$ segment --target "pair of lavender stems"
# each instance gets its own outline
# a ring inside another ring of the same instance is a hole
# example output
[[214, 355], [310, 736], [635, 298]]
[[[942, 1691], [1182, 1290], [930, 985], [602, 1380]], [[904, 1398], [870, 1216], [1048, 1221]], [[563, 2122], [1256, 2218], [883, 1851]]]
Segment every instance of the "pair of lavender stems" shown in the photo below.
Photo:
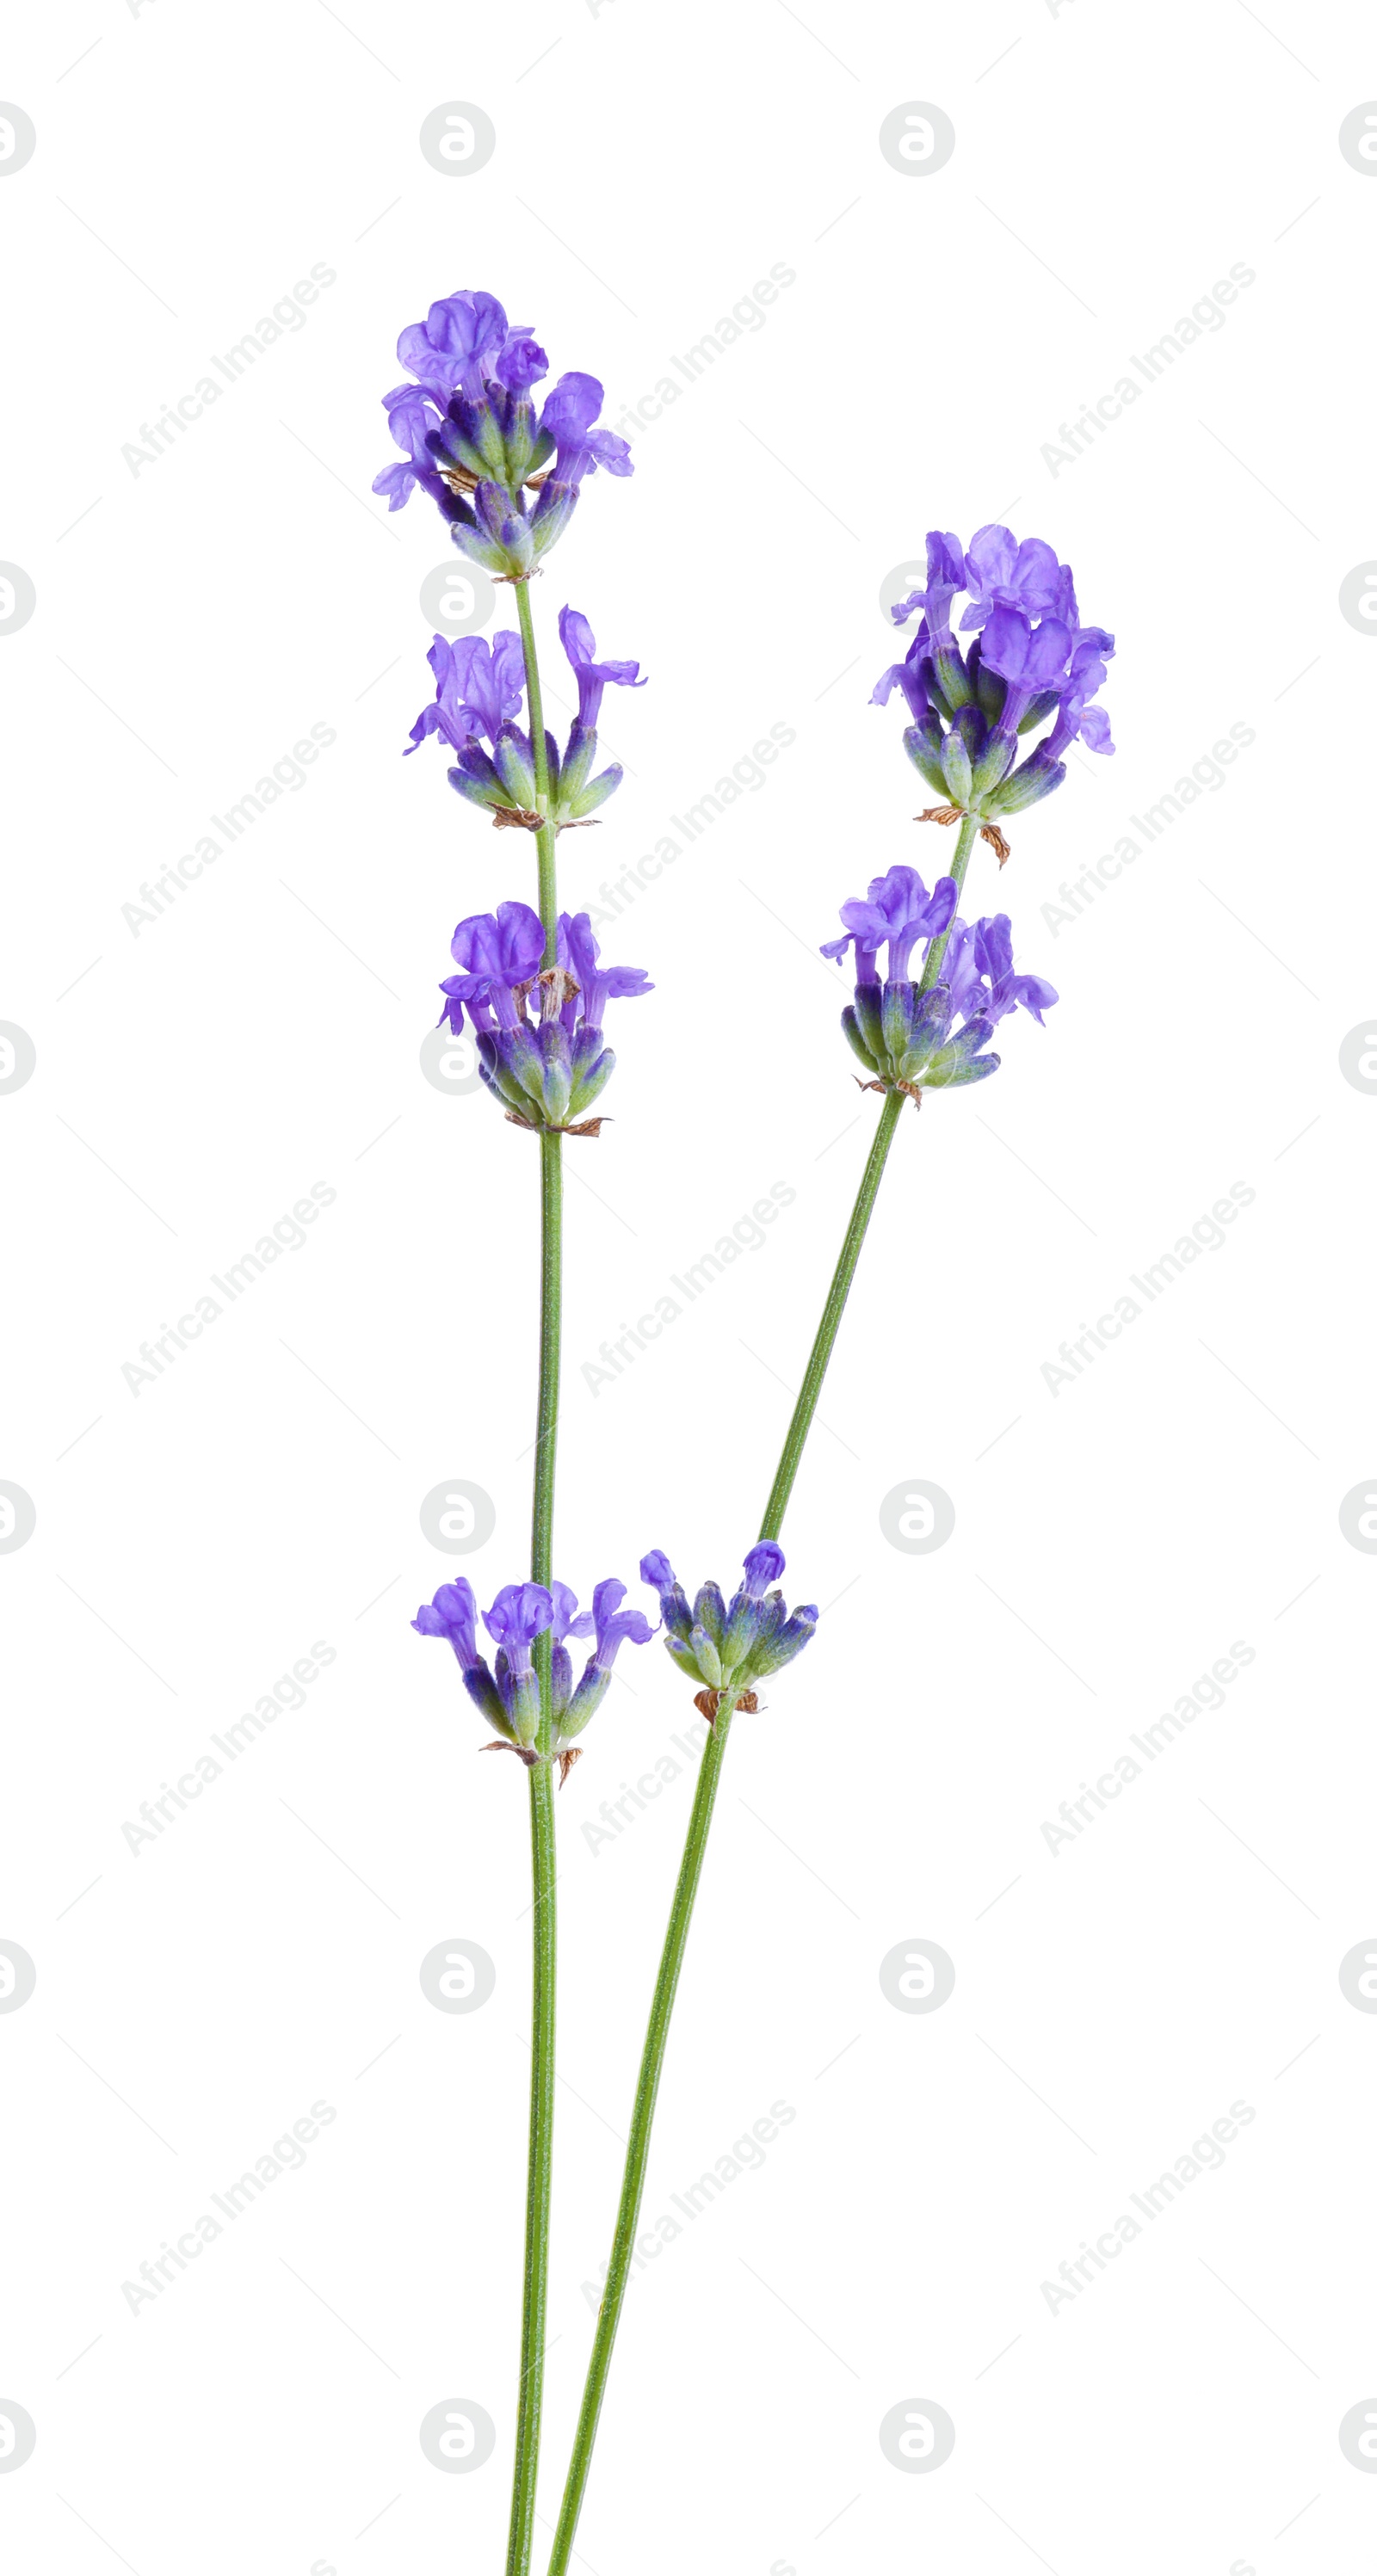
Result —
[[[990, 1077], [1001, 1061], [988, 1047], [997, 1024], [1022, 1007], [1040, 1022], [1058, 997], [1046, 979], [1016, 971], [1007, 915], [964, 921], [957, 910], [978, 836], [1006, 863], [1004, 824], [1062, 784], [1069, 745], [1112, 753], [1108, 719], [1094, 703], [1115, 644], [1104, 629], [1081, 626], [1071, 571], [1047, 544], [989, 524], [964, 548], [951, 532], [928, 533], [926, 582], [892, 610], [898, 628], [920, 616], [905, 658], [882, 673], [872, 697], [883, 706], [897, 687], [910, 717], [903, 748], [938, 801], [917, 819], [957, 829], [951, 868], [930, 891], [914, 868], [898, 864], [841, 907], [843, 931], [822, 953], [853, 956], [855, 987], [842, 1027], [882, 1107], [761, 1522], [731, 1601], [710, 1581], [690, 1601], [662, 1550], [649, 1551], [639, 1571], [660, 1602], [659, 1629], [606, 1577], [584, 1613], [552, 1563], [562, 1306], [562, 1137], [596, 1137], [601, 1119], [587, 1116], [616, 1067], [602, 1029], [607, 1004], [652, 990], [643, 969], [603, 966], [588, 916], [558, 911], [557, 833], [589, 823], [621, 783], [617, 765], [596, 772], [598, 718], [606, 686], [644, 686], [636, 662], [600, 660], [587, 617], [566, 606], [558, 626], [578, 692], [578, 712], [563, 750], [545, 728], [529, 584], [568, 525], [589, 473], [631, 474], [627, 444], [598, 425], [603, 387], [581, 373], [559, 377], [537, 413], [533, 393], [549, 365], [529, 326], [511, 326], [496, 297], [462, 290], [438, 301], [397, 343], [410, 380], [383, 398], [401, 458], [373, 484], [398, 509], [418, 486], [438, 504], [458, 548], [514, 591], [519, 631], [431, 646], [435, 694], [412, 730], [411, 749], [435, 733], [456, 757], [449, 784], [502, 828], [535, 837], [538, 908], [510, 900], [457, 925], [441, 1017], [472, 1030], [485, 1085], [510, 1122], [540, 1139], [541, 1295], [530, 1580], [505, 1584], [481, 1619], [495, 1650], [491, 1666], [479, 1640], [479, 1608], [466, 1580], [443, 1584], [412, 1625], [451, 1643], [468, 1697], [528, 1773], [532, 1863], [532, 2060], [520, 2374], [506, 2576], [530, 2576], [542, 2417], [554, 2120], [556, 1953], [554, 1797], [609, 1686], [617, 1651], [660, 1634], [709, 1723], [640, 2062], [614, 2237], [547, 2576], [566, 2576], [630, 2270], [666, 2043], [723, 1764], [736, 1714], [757, 1714], [756, 1683], [790, 1663], [812, 1637], [817, 1610], [784, 1606], [779, 1535], [904, 1103]], [[592, 1651], [577, 1681], [568, 1640], [592, 1636]]]

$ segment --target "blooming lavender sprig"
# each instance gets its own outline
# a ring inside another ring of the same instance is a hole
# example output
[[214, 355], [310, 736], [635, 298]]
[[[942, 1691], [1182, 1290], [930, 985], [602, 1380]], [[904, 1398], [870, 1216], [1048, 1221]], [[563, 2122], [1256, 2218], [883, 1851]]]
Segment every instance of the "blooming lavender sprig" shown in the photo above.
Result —
[[628, 444], [597, 424], [604, 390], [593, 376], [566, 372], [548, 392], [538, 418], [530, 389], [548, 374], [548, 360], [529, 326], [510, 324], [499, 300], [484, 291], [460, 290], [432, 304], [424, 320], [402, 330], [397, 356], [414, 380], [383, 396], [391, 433], [405, 460], [383, 470], [372, 485], [396, 511], [418, 485], [436, 501], [458, 547], [500, 580], [525, 581], [568, 525], [584, 478], [599, 466], [618, 477], [633, 472]]
[[[1059, 995], [1041, 976], [1014, 973], [1010, 921], [1004, 914], [970, 923], [953, 917], [958, 892], [952, 877], [941, 878], [930, 896], [917, 871], [897, 865], [870, 883], [866, 899], [851, 899], [840, 908], [844, 934], [822, 945], [823, 956], [839, 959], [854, 945], [855, 999], [841, 1014], [845, 1035], [871, 1077], [867, 1088], [906, 1093], [918, 1104], [922, 1090], [965, 1087], [996, 1072], [1002, 1058], [984, 1052], [998, 1022], [1022, 1005], [1040, 1022]], [[921, 938], [927, 956], [941, 941], [936, 979], [910, 979], [910, 952]], [[879, 951], [887, 948], [886, 972], [880, 976]]]
[[[512, 1748], [529, 1768], [544, 1759], [535, 1749], [541, 1700], [532, 1657], [536, 1638], [550, 1630], [553, 1738], [549, 1759], [559, 1762], [564, 1777], [575, 1757], [570, 1748], [607, 1693], [618, 1648], [625, 1642], [644, 1644], [656, 1633], [642, 1612], [621, 1610], [627, 1587], [612, 1577], [595, 1586], [592, 1611], [579, 1613], [575, 1592], [557, 1580], [546, 1586], [530, 1582], [505, 1585], [481, 1617], [498, 1650], [490, 1668], [477, 1639], [477, 1603], [469, 1581], [460, 1578], [440, 1586], [430, 1604], [423, 1604], [411, 1624], [422, 1635], [447, 1638], [459, 1664], [465, 1689], [496, 1734], [491, 1749]], [[576, 1686], [567, 1639], [594, 1635], [594, 1649]]]
[[723, 1705], [754, 1714], [759, 1704], [752, 1684], [790, 1663], [814, 1635], [819, 1613], [814, 1605], [802, 1605], [789, 1614], [777, 1584], [786, 1564], [783, 1550], [772, 1540], [754, 1545], [745, 1558], [743, 1579], [729, 1604], [716, 1581], [705, 1582], [691, 1605], [665, 1553], [651, 1550], [640, 1562], [641, 1579], [658, 1592], [667, 1650], [682, 1672], [702, 1684], [694, 1702], [712, 1724]]
[[[493, 915], [471, 916], [457, 926], [451, 946], [460, 973], [441, 982], [451, 1031], [461, 1032], [465, 1011], [476, 1035], [481, 1076], [512, 1122], [528, 1128], [581, 1134], [596, 1133], [602, 1122], [585, 1117], [615, 1069], [615, 1053], [604, 1045], [602, 1026], [608, 1000], [639, 997], [653, 988], [643, 968], [604, 966], [588, 913], [559, 915], [556, 966], [542, 970], [545, 936], [538, 914], [521, 902], [507, 902]], [[536, 1001], [534, 1021], [527, 1010]]]
[[[994, 524], [979, 529], [965, 552], [954, 533], [928, 532], [926, 583], [892, 609], [895, 625], [904, 626], [918, 608], [923, 616], [904, 660], [882, 672], [871, 701], [884, 705], [897, 685], [913, 718], [903, 743], [923, 779], [945, 800], [920, 818], [946, 824], [972, 817], [1003, 863], [1010, 851], [1000, 824], [1055, 790], [1067, 776], [1062, 755], [1078, 737], [1090, 751], [1113, 753], [1107, 713], [1091, 703], [1105, 681], [1115, 639], [1103, 628], [1081, 625], [1071, 570], [1043, 540], [1017, 541], [1006, 527]], [[964, 654], [952, 627], [953, 603], [963, 590], [969, 594], [960, 631], [978, 630]], [[1051, 731], [1018, 763], [1019, 744], [1053, 717]]]
[[547, 794], [538, 786], [532, 736], [516, 721], [523, 709], [524, 676], [521, 637], [513, 632], [498, 633], [490, 649], [481, 638], [466, 638], [453, 645], [437, 634], [427, 657], [436, 679], [435, 701], [423, 709], [411, 731], [410, 750], [435, 733], [458, 753], [457, 765], [448, 772], [450, 784], [469, 801], [491, 811], [494, 825], [538, 830], [550, 823], [557, 832], [587, 822], [621, 784], [624, 769], [615, 762], [594, 777], [598, 718], [606, 685], [644, 687], [637, 661], [597, 661], [594, 632], [583, 613], [567, 605], [560, 613], [559, 632], [578, 690], [578, 710], [562, 755], [552, 734], [545, 732]]

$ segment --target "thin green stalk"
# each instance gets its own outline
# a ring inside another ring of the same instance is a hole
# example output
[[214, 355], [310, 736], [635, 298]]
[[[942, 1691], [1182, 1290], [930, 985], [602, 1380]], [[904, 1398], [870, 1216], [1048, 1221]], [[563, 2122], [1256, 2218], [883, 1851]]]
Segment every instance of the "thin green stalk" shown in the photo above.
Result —
[[551, 1763], [542, 1760], [528, 1771], [533, 1895], [531, 2073], [520, 2374], [511, 2515], [506, 2566], [508, 2576], [528, 2576], [531, 2559], [543, 2398], [554, 2124], [556, 1956], [554, 1780]]
[[[635, 2242], [651, 2133], [670, 2022], [731, 1723], [731, 1711], [723, 1706], [704, 1751], [655, 1989], [637, 2084], [613, 2244], [548, 2574], [566, 2576], [587, 2480]], [[761, 1539], [778, 1538], [906, 1097], [892, 1090], [886, 1096], [788, 1430], [760, 1529]], [[978, 826], [967, 818], [962, 825], [952, 869], [960, 894]], [[922, 988], [934, 982], [946, 937], [931, 947]]]
[[760, 1530], [762, 1540], [778, 1537], [823, 1383], [891, 1145], [906, 1099], [903, 1093], [893, 1090], [887, 1092], [850, 1220], [786, 1436]]
[[[777, 1539], [807, 1440], [891, 1144], [904, 1104], [904, 1094], [891, 1090], [886, 1098], [786, 1437], [760, 1531], [761, 1539]], [[956, 883], [958, 903], [979, 825], [975, 819], [963, 816], [951, 871]], [[950, 931], [931, 942], [918, 991], [927, 992], [937, 979]]]
[[[544, 817], [549, 811], [550, 793], [546, 736], [528, 580], [517, 581], [514, 585], [523, 651], [538, 812]], [[536, 836], [538, 872], [538, 908], [546, 936], [545, 966], [556, 964], [557, 918], [555, 827], [544, 821]]]
[[[528, 2576], [531, 2558], [543, 2404], [554, 2122], [557, 1915], [552, 1739], [551, 1639], [548, 1631], [535, 1642], [534, 1659], [542, 1696], [536, 1748], [543, 1758], [528, 1771], [532, 1866], [532, 2052], [520, 2369], [507, 2576]], [[547, 1587], [551, 1581], [562, 1318], [562, 1139], [544, 1131], [540, 1134], [541, 1276], [538, 1403], [532, 1502], [531, 1580]], [[527, 584], [515, 585], [532, 730], [539, 812], [548, 813], [549, 783], [537, 658]], [[556, 962], [557, 906], [554, 826], [544, 822], [536, 835], [540, 913], [546, 936], [545, 963]]]
[[[980, 825], [976, 818], [964, 815], [959, 830], [956, 848], [950, 873], [955, 881], [958, 905], [963, 888], [971, 854]], [[938, 977], [950, 935], [950, 928], [931, 943], [918, 986], [920, 994], [931, 989]], [[957, 908], [953, 905], [953, 920]]]
[[704, 1750], [656, 1984], [638, 2078], [614, 2237], [563, 2499], [549, 2563], [549, 2576], [565, 2576], [586, 2485], [611, 2358], [633, 2255], [652, 2127], [668, 2032], [732, 1715], [724, 1703]]

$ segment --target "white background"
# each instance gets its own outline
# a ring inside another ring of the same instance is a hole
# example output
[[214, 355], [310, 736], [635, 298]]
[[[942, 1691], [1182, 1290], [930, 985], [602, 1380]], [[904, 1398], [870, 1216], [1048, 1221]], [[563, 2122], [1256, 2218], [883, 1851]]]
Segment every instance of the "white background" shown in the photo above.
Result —
[[[797, 2114], [769, 2150], [637, 2280], [579, 2537], [595, 2575], [864, 2567], [1345, 2575], [1377, 2564], [1377, 2487], [1341, 2454], [1338, 2425], [1373, 2392], [1372, 2018], [1351, 2008], [1337, 1963], [1374, 1933], [1369, 1556], [1345, 1542], [1340, 1499], [1373, 1472], [1366, 1202], [1376, 1102], [1341, 1077], [1339, 1044], [1374, 1006], [1365, 743], [1374, 645], [1342, 619], [1339, 584], [1375, 542], [1371, 488], [1369, 283], [1377, 187], [1339, 155], [1341, 119], [1377, 91], [1377, 53], [1358, 9], [998, 0], [980, 9], [70, 2], [12, 25], [3, 91], [28, 110], [39, 147], [0, 189], [9, 282], [2, 556], [24, 567], [38, 606], [2, 639], [10, 852], [0, 1016], [29, 1032], [38, 1070], [0, 1110], [7, 1222], [7, 1391], [0, 1473], [34, 1499], [37, 1527], [1, 1562], [12, 1673], [6, 1690], [1, 1933], [34, 1958], [30, 2002], [0, 2021], [7, 2104], [0, 2386], [39, 2428], [20, 2472], [0, 2478], [0, 2523], [16, 2570], [418, 2575], [501, 2565], [513, 2415], [526, 2088], [525, 1785], [406, 1621], [457, 1570], [486, 1598], [522, 1570], [533, 1406], [535, 1155], [481, 1094], [448, 1098], [416, 1056], [456, 918], [531, 889], [531, 849], [452, 797], [434, 745], [398, 756], [429, 684], [422, 578], [448, 544], [423, 497], [390, 521], [371, 494], [398, 329], [459, 284], [501, 295], [560, 369], [596, 371], [610, 418], [775, 265], [796, 273], [637, 445], [631, 482], [592, 481], [535, 603], [558, 714], [554, 613], [567, 598], [651, 684], [606, 716], [627, 776], [596, 832], [560, 850], [570, 904], [651, 849], [773, 723], [798, 738], [603, 937], [655, 997], [620, 1007], [611, 1125], [569, 1150], [566, 1382], [558, 1569], [582, 1590], [665, 1546], [690, 1582], [730, 1575], [751, 1539], [875, 1113], [852, 1087], [838, 972], [810, 955], [839, 902], [896, 860], [940, 866], [888, 711], [866, 702], [890, 653], [877, 593], [924, 533], [1005, 517], [1074, 564], [1084, 613], [1117, 631], [1113, 761], [1076, 760], [975, 908], [1007, 905], [1022, 961], [1063, 997], [1045, 1029], [1010, 1025], [1003, 1072], [905, 1119], [787, 1527], [789, 1594], [830, 1606], [814, 1646], [736, 1728], [673, 2035], [646, 2211], [670, 2201], [782, 2100]], [[692, 1715], [659, 1645], [624, 1659], [562, 1802], [562, 2070], [543, 2517], [553, 2518], [616, 2190], [634, 2064], [691, 1783], [686, 1771], [611, 1844], [580, 1830]], [[797, 1194], [760, 1247], [595, 1396], [580, 1373], [599, 1347], [779, 1181]], [[335, 1190], [307, 1238], [148, 1385], [121, 1369], [316, 1181]], [[291, 2174], [131, 2314], [122, 2286], [313, 2104], [338, 2114]], [[317, 1639], [336, 1659], [287, 1715], [136, 1855], [121, 1832]], [[122, 452], [314, 264], [334, 270], [305, 323], [133, 473]], [[1236, 2101], [1256, 2116], [1207, 2174], [1055, 2311], [1041, 2288]], [[1236, 1182], [1256, 1194], [1229, 1230], [1068, 1386], [1041, 1370]], [[317, 722], [338, 737], [306, 775], [136, 936], [122, 912]], [[1040, 1828], [1240, 1639], [1254, 1661], [1068, 1846]], [[1237, 262], [1256, 273], [1137, 405], [1055, 472], [1042, 454]], [[421, 1498], [463, 1476], [490, 1493], [493, 1540], [474, 1558], [442, 1557], [420, 1534]], [[903, 2476], [882, 2456], [882, 2416], [908, 2398], [939, 2402], [957, 2426], [939, 2473]], [[417, 1965], [436, 1942], [481, 1944], [497, 1970], [491, 2002], [450, 2017], [426, 2001]], [[881, 156], [882, 118], [910, 99], [943, 105], [957, 130], [948, 165], [907, 176]], [[479, 2474], [442, 2476], [418, 2425], [457, 2395], [483, 2405], [498, 2449]], [[878, 1965], [914, 1937], [956, 1962], [951, 2002], [930, 2017], [897, 2012]], [[473, 100], [497, 130], [480, 172], [444, 177], [422, 158], [421, 120]], [[1236, 724], [1257, 738], [1150, 846], [1126, 818], [1158, 800]], [[939, 1552], [893, 1548], [881, 1498], [915, 1476], [957, 1512]], [[1128, 834], [1142, 854], [1075, 919], [1042, 919], [1059, 889]]]

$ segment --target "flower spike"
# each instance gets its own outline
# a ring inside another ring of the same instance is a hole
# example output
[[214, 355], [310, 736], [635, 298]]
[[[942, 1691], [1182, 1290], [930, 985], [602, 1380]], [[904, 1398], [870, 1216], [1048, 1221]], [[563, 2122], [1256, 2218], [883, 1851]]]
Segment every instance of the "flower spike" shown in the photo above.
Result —
[[641, 1559], [640, 1576], [659, 1596], [667, 1650], [680, 1670], [701, 1685], [694, 1702], [712, 1724], [725, 1704], [754, 1714], [759, 1704], [751, 1685], [792, 1661], [813, 1636], [819, 1613], [814, 1605], [802, 1605], [790, 1615], [776, 1586], [785, 1569], [784, 1551], [772, 1540], [755, 1545], [744, 1560], [743, 1579], [730, 1603], [725, 1602], [720, 1588], [713, 1580], [702, 1585], [691, 1608], [665, 1553], [654, 1550]]

